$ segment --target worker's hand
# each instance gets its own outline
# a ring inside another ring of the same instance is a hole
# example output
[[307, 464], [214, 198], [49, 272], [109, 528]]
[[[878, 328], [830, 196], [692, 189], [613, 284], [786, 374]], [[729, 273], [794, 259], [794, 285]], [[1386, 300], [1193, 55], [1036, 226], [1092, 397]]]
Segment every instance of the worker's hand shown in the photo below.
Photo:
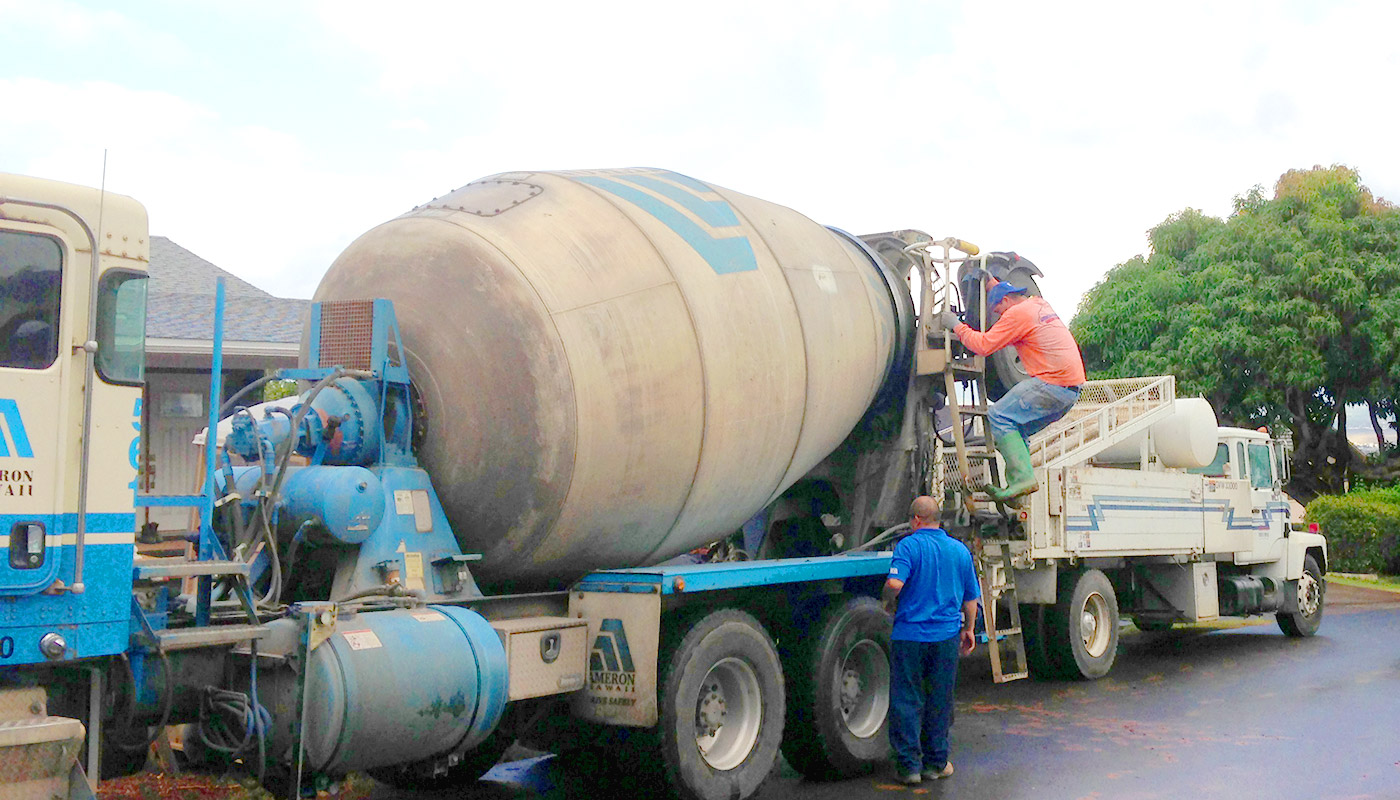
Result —
[[959, 654], [965, 656], [969, 654], [975, 649], [975, 637], [972, 631], [962, 630], [960, 638]]
[[939, 328], [943, 330], [953, 330], [961, 321], [957, 315], [951, 311], [945, 311], [941, 313], [936, 321]]

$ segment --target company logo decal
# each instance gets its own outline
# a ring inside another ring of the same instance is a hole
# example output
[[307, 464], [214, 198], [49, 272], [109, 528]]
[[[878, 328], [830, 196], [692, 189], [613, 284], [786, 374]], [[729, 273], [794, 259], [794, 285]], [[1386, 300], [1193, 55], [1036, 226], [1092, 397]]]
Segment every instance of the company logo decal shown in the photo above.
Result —
[[3, 426], [0, 430], [0, 457], [10, 457], [12, 454], [20, 458], [33, 458], [34, 456], [16, 401], [12, 399], [0, 398], [0, 419], [3, 419]]
[[622, 621], [618, 619], [603, 619], [589, 657], [589, 688], [594, 695], [592, 702], [598, 705], [613, 705], [628, 706], [636, 704], [636, 672]]
[[577, 176], [577, 180], [608, 192], [636, 206], [655, 218], [682, 238], [719, 274], [758, 270], [753, 249], [732, 207], [722, 199], [706, 199], [715, 192], [711, 187], [682, 175], [664, 171], [650, 173], [617, 172], [605, 177], [594, 175]]

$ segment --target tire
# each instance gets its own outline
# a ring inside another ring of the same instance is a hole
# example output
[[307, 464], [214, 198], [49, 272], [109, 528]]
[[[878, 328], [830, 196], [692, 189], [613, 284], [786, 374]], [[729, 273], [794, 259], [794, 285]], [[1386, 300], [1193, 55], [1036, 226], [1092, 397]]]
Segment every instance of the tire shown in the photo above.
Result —
[[1038, 680], [1053, 680], [1061, 676], [1051, 659], [1045, 638], [1045, 618], [1048, 608], [1043, 604], [1020, 604], [1020, 614], [1028, 669], [1032, 677]]
[[1061, 574], [1057, 601], [1054, 607], [1046, 610], [1043, 632], [1046, 651], [1053, 670], [1060, 677], [1075, 680], [1091, 680], [1101, 678], [1108, 674], [1115, 660], [1118, 641], [1119, 612], [1114, 589], [1104, 573], [1095, 568]]
[[660, 676], [660, 718], [657, 735], [663, 772], [672, 795], [683, 800], [734, 800], [751, 796], [769, 776], [776, 762], [783, 731], [785, 711], [783, 669], [772, 640], [753, 615], [734, 609], [721, 609], [705, 615], [684, 631], [678, 642], [661, 653], [661, 663], [665, 665]]
[[367, 770], [371, 777], [380, 782], [403, 790], [440, 790], [454, 788], [474, 783], [485, 774], [496, 764], [515, 738], [499, 727], [475, 748], [461, 755], [455, 763], [449, 763], [449, 759], [442, 757], [407, 764], [376, 768]]
[[891, 619], [873, 597], [856, 597], [832, 603], [810, 629], [799, 632], [797, 645], [786, 665], [788, 696], [782, 752], [791, 766], [809, 779], [831, 779], [849, 777], [867, 772], [887, 759], [890, 676], [889, 658]]
[[1325, 585], [1321, 570], [1312, 555], [1305, 555], [1303, 574], [1295, 585], [1297, 611], [1276, 613], [1276, 617], [1281, 630], [1290, 637], [1309, 637], [1315, 634], [1321, 625], [1324, 605]]

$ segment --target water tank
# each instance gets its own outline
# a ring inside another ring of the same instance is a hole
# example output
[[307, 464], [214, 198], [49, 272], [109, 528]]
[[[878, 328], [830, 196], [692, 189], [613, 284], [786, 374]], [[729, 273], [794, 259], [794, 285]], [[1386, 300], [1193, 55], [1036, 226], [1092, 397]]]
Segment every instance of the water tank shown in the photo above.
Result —
[[656, 168], [564, 172], [514, 172], [478, 180], [371, 230], [350, 245], [322, 279], [315, 300], [392, 299], [404, 338], [408, 365], [426, 417], [426, 434], [418, 451], [464, 551], [484, 555], [473, 571], [486, 582], [552, 583], [598, 568], [637, 566], [662, 560], [727, 535], [831, 453], [852, 430], [896, 368], [907, 287], [861, 243], [784, 207]]
[[[1218, 422], [1210, 403], [1202, 398], [1177, 398], [1174, 403], [1173, 415], [1150, 427], [1154, 450], [1160, 463], [1170, 468], [1195, 468], [1209, 465], [1215, 457], [1218, 441]], [[1099, 453], [1093, 460], [1099, 464], [1139, 463], [1142, 443], [1148, 431], [1138, 434]]]

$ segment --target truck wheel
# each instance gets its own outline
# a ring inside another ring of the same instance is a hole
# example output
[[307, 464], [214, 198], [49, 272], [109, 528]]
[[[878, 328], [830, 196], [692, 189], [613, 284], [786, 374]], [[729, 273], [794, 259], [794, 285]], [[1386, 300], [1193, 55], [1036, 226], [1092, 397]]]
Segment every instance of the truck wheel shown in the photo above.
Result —
[[857, 597], [832, 604], [810, 630], [802, 632], [787, 666], [788, 691], [786, 720], [782, 751], [791, 766], [808, 778], [832, 779], [864, 773], [885, 760], [889, 749], [887, 729], [890, 682], [889, 651], [892, 620], [873, 597]]
[[1108, 674], [1117, 655], [1119, 613], [1115, 591], [1104, 573], [1096, 569], [1061, 574], [1057, 603], [1045, 615], [1045, 631], [1048, 654], [1062, 677], [1073, 679], [1098, 679]]
[[1035, 679], [1040, 680], [1054, 679], [1061, 676], [1051, 656], [1051, 649], [1046, 640], [1045, 627], [1047, 606], [1043, 604], [1020, 604], [1020, 615], [1022, 622], [1023, 640], [1026, 652], [1028, 670]]
[[1281, 630], [1290, 637], [1306, 637], [1314, 635], [1320, 627], [1323, 613], [1325, 586], [1320, 568], [1312, 555], [1305, 555], [1303, 572], [1296, 584], [1297, 604], [1297, 611], [1277, 613], [1276, 617]]
[[782, 666], [771, 638], [753, 616], [735, 609], [720, 609], [700, 618], [662, 658], [659, 734], [661, 761], [669, 787], [681, 800], [730, 800], [752, 796], [773, 769], [782, 737], [785, 710]]

